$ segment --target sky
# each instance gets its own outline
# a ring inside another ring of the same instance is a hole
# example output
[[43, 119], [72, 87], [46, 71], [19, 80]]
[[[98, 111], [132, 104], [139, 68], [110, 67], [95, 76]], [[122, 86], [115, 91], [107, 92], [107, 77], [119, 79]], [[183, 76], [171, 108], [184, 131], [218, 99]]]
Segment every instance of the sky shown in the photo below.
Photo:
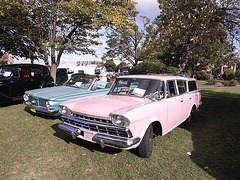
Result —
[[[89, 55], [85, 55], [67, 54], [63, 54], [62, 56], [60, 65], [62, 65], [68, 63], [75, 65], [75, 62], [79, 60], [101, 60], [101, 57], [104, 52], [105, 52], [105, 47], [108, 45], [104, 42], [106, 41], [106, 37], [102, 36], [99, 40], [102, 44], [101, 46], [95, 47], [91, 47], [95, 50], [98, 57], [93, 56]], [[152, 20], [160, 13], [160, 9], [158, 7], [159, 4], [158, 4], [157, 0], [133, 0], [138, 3], [136, 6], [136, 8], [139, 13], [139, 17], [141, 16], [145, 16]], [[30, 63], [30, 60], [26, 60], [22, 59], [16, 60], [15, 58], [15, 63]], [[43, 61], [41, 60], [38, 61], [40, 62], [36, 61], [33, 63], [39, 64], [43, 64]], [[137, 22], [137, 23], [141, 23], [141, 21], [138, 17]]]

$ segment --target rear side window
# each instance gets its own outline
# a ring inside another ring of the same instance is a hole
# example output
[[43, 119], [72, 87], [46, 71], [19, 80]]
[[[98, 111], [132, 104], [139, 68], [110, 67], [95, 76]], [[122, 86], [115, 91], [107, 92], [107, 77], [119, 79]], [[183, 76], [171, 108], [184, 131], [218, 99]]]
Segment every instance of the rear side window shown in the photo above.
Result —
[[197, 90], [197, 86], [196, 81], [188, 81], [189, 91], [192, 91]]
[[31, 76], [34, 77], [41, 77], [42, 72], [41, 71], [39, 68], [35, 68], [31, 69]]
[[179, 94], [183, 94], [187, 92], [186, 81], [181, 80], [177, 80], [177, 83]]
[[49, 76], [50, 75], [49, 71], [47, 67], [41, 67], [41, 71], [43, 72], [44, 77]]
[[167, 98], [174, 96], [177, 94], [175, 83], [175, 81], [167, 81], [166, 90], [166, 94]]

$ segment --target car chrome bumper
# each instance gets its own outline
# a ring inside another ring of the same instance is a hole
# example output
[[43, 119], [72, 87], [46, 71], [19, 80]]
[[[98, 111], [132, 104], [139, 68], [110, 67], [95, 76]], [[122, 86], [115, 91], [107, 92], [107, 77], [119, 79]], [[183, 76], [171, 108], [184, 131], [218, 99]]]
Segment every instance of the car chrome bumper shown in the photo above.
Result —
[[[140, 138], [129, 139], [111, 136], [109, 136], [101, 134], [97, 134], [93, 136], [92, 141], [93, 141], [101, 145], [102, 149], [103, 148], [106, 146], [114, 147], [119, 148], [127, 148], [132, 146], [136, 144], [140, 141]], [[67, 125], [63, 123], [59, 123], [58, 126], [61, 129], [65, 131], [72, 136], [73, 140], [74, 139], [79, 135], [81, 135], [82, 131], [80, 129], [70, 126]]]
[[27, 107], [30, 108], [37, 109], [35, 110], [39, 112], [37, 113], [49, 115], [53, 115], [57, 113], [59, 113], [60, 116], [59, 110], [48, 110], [47, 108], [36, 106], [38, 105], [28, 104], [25, 102], [24, 102]]

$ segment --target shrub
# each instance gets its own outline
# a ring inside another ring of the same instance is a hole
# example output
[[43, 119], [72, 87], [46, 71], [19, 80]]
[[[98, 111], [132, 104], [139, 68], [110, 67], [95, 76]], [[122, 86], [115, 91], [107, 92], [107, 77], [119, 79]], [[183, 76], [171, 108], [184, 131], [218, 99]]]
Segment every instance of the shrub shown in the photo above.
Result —
[[197, 71], [196, 74], [196, 78], [199, 80], [206, 80], [207, 73], [203, 71]]
[[229, 86], [230, 85], [230, 81], [226, 80], [221, 83], [225, 86]]
[[170, 67], [166, 67], [165, 72], [165, 73], [170, 74], [175, 74], [177, 72], [177, 68], [176, 67], [168, 66]]
[[206, 84], [210, 85], [214, 85], [218, 82], [217, 79], [212, 79], [207, 81], [209, 82]]
[[236, 80], [230, 80], [230, 86], [234, 86], [238, 85], [238, 81]]
[[230, 80], [234, 79], [234, 77], [235, 75], [233, 70], [232, 69], [228, 69], [224, 71], [223, 78], [225, 80]]
[[226, 80], [221, 83], [225, 86], [234, 86], [238, 85], [238, 81], [236, 80]]
[[235, 77], [239, 82], [240, 80], [240, 70], [239, 68], [236, 72]]
[[161, 74], [165, 73], [166, 68], [165, 64], [157, 62], [143, 62], [135, 66], [130, 70], [130, 74], [146, 74], [150, 73]]

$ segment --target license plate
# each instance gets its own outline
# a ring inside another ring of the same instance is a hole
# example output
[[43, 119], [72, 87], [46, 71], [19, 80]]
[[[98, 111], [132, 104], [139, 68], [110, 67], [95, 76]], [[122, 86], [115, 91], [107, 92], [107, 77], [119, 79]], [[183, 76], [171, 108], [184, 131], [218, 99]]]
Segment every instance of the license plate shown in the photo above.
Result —
[[36, 113], [36, 109], [32, 108], [30, 108], [30, 111]]

